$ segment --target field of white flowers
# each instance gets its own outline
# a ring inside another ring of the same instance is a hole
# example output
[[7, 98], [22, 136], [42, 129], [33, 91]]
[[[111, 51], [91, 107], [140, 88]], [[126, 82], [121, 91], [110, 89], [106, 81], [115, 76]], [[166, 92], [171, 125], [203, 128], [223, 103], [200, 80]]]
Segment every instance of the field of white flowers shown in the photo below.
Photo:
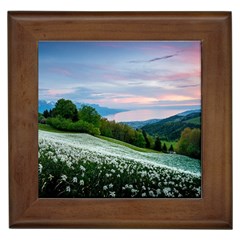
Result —
[[87, 134], [53, 133], [39, 130], [39, 150], [38, 154], [39, 162], [39, 196], [44, 197], [115, 197], [124, 198], [133, 197], [137, 198], [148, 197], [156, 197], [160, 198], [173, 197], [190, 197], [192, 198], [201, 197], [201, 168], [200, 161], [187, 157], [174, 154], [152, 153], [148, 153], [136, 151], [124, 146], [94, 137]]

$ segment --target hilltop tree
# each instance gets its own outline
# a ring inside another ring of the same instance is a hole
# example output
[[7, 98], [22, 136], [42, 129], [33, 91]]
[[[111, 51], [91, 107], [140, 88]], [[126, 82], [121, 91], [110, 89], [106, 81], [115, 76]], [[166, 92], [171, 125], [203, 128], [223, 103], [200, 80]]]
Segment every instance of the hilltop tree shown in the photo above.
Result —
[[99, 128], [100, 127], [100, 123], [101, 117], [95, 109], [96, 108], [94, 108], [90, 106], [85, 105], [80, 109], [79, 110], [78, 115], [79, 119], [89, 123], [93, 124], [94, 126]]
[[75, 105], [71, 100], [59, 99], [61, 100], [58, 100], [55, 106], [55, 107], [52, 112], [53, 113], [53, 117], [59, 117], [57, 116], [63, 117], [63, 118], [72, 120], [77, 121], [78, 119], [77, 113], [77, 109]]

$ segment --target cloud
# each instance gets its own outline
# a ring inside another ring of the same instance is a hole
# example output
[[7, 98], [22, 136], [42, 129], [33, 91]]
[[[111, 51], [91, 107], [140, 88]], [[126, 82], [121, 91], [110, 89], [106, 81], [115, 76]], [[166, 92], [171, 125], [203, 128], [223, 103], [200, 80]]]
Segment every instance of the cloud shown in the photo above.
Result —
[[67, 69], [62, 68], [58, 67], [53, 67], [55, 68], [51, 68], [50, 71], [57, 74], [63, 75], [67, 77], [73, 77], [72, 73]]
[[142, 61], [141, 60], [139, 61], [137, 60], [129, 61], [129, 63], [149, 63], [157, 61], [166, 59], [171, 58], [178, 55], [178, 53], [177, 53], [170, 55], [166, 55], [162, 57], [159, 57], [148, 60]]
[[[97, 42], [80, 44], [78, 50], [73, 46], [66, 51], [60, 51], [56, 48], [52, 54], [52, 50], [47, 52], [50, 57], [44, 55], [40, 58], [39, 89], [39, 96], [44, 99], [49, 100], [55, 100], [61, 98], [70, 99], [74, 101], [94, 103], [100, 104], [104, 106], [120, 108], [141, 108], [141, 106], [153, 106], [164, 105], [171, 106], [174, 104], [198, 104], [199, 100], [192, 100], [201, 98], [201, 90], [199, 86], [201, 85], [201, 49], [199, 43], [185, 42], [144, 42], [140, 43], [132, 42], [106, 42]], [[179, 97], [175, 98], [176, 95], [187, 96], [188, 98]]]
[[194, 84], [190, 85], [184, 85], [176, 86], [179, 88], [189, 88], [198, 87], [201, 85], [199, 84]]
[[142, 85], [144, 83], [142, 82], [129, 82], [126, 84], [133, 86]]
[[45, 90], [45, 92], [49, 90], [48, 88], [39, 88], [40, 93], [41, 92], [44, 92]]

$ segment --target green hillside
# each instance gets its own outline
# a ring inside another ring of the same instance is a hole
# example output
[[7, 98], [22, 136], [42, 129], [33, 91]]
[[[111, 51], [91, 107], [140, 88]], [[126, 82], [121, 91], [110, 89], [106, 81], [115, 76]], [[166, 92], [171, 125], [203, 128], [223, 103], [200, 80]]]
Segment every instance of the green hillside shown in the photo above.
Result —
[[161, 139], [165, 139], [169, 141], [173, 141], [179, 139], [183, 130], [188, 127], [192, 129], [193, 128], [200, 128], [201, 126], [201, 113], [197, 112], [198, 113], [192, 113], [185, 116], [177, 115], [161, 120], [156, 123], [145, 125], [145, 126], [141, 128], [151, 135], [156, 136], [154, 135], [159, 135]]

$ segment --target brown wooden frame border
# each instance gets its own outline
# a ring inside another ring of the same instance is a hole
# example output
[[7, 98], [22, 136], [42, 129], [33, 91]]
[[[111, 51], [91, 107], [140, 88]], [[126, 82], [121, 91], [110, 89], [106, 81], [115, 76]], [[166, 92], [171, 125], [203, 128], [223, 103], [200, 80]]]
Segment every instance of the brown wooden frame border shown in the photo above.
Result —
[[[52, 228], [195, 228], [213, 228], [232, 229], [232, 143], [231, 72], [231, 12], [100, 12], [8, 12], [9, 72], [9, 161], [10, 207], [10, 228], [33, 228], [37, 227]], [[42, 199], [38, 198], [38, 128], [37, 124], [38, 94], [38, 59], [37, 52], [39, 40], [202, 40], [202, 141], [203, 195], [201, 199]]]

